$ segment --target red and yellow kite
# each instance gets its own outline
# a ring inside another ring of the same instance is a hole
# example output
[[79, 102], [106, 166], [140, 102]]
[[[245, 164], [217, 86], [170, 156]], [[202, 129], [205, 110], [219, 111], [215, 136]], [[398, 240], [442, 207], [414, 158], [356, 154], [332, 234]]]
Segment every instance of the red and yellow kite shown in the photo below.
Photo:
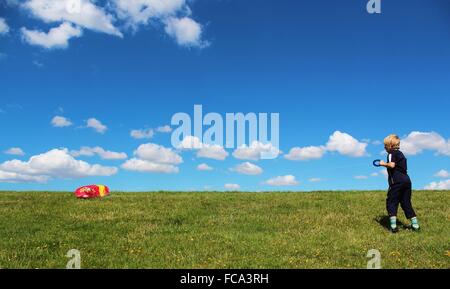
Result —
[[106, 196], [109, 195], [109, 189], [107, 186], [101, 185], [88, 185], [90, 186], [85, 186], [78, 188], [75, 192], [75, 196], [78, 198], [86, 199], [93, 198], [101, 198]]

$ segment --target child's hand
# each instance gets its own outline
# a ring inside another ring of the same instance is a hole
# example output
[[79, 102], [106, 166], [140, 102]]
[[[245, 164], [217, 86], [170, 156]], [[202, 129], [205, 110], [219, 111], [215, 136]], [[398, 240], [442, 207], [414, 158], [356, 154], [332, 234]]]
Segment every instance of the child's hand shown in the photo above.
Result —
[[396, 165], [394, 162], [389, 162], [389, 163], [384, 161], [380, 161], [380, 166], [388, 168], [393, 169], [397, 166]]

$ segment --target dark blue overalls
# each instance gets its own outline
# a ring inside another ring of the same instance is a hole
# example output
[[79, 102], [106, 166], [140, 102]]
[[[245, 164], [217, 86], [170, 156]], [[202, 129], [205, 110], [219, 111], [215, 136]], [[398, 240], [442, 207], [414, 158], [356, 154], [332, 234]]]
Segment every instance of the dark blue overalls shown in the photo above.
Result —
[[395, 150], [390, 152], [388, 156], [388, 162], [394, 162], [396, 165], [394, 169], [388, 169], [389, 181], [389, 189], [387, 197], [386, 204], [387, 210], [390, 217], [397, 216], [398, 208], [399, 203], [404, 212], [407, 219], [410, 219], [416, 217], [416, 214], [412, 206], [411, 200], [412, 194], [412, 185], [410, 177], [408, 175], [407, 160], [403, 153], [399, 150]]

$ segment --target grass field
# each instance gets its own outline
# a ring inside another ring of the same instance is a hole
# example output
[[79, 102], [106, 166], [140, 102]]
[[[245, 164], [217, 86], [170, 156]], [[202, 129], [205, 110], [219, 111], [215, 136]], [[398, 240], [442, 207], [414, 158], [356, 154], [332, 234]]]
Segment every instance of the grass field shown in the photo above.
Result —
[[[419, 234], [401, 227], [400, 233], [393, 235], [383, 226], [385, 221], [385, 192], [257, 193], [114, 193], [105, 199], [79, 200], [69, 193], [15, 192], [0, 192], [0, 268], [65, 268], [68, 260], [66, 254], [71, 248], [81, 251], [81, 268], [324, 268], [366, 268], [368, 250], [377, 248], [382, 254], [382, 268], [450, 268], [450, 192], [432, 192], [416, 191], [413, 200], [423, 228]], [[401, 212], [399, 220], [406, 225], [407, 221]]]

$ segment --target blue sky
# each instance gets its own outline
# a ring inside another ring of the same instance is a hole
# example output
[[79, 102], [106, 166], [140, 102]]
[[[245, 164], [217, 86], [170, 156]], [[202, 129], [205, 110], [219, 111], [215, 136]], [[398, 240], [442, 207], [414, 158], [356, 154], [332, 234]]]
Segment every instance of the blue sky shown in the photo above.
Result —
[[[82, 12], [74, 15], [57, 7], [46, 10], [41, 8], [56, 1], [45, 0], [0, 1], [0, 190], [72, 190], [81, 185], [102, 183], [114, 190], [221, 190], [238, 187], [242, 190], [305, 190], [386, 189], [385, 176], [371, 165], [373, 158], [383, 158], [381, 140], [392, 132], [403, 137], [415, 188], [450, 188], [450, 135], [448, 109], [450, 102], [450, 2], [445, 0], [382, 1], [382, 14], [368, 14], [365, 1], [279, 1], [201, 1], [166, 0], [163, 6], [152, 6], [153, 1], [141, 0], [154, 10], [145, 10], [127, 6], [120, 1], [82, 1]], [[201, 104], [205, 113], [280, 113], [280, 156], [273, 160], [237, 158], [229, 148], [225, 160], [198, 157], [198, 150], [178, 150], [170, 145], [171, 132], [159, 132], [158, 128], [169, 125], [173, 114], [179, 112], [193, 114], [194, 104]], [[152, 137], [136, 139], [130, 135], [132, 130], [153, 131]], [[212, 170], [197, 170], [200, 164], [207, 164]], [[237, 169], [238, 165], [255, 174], [248, 175]]]

